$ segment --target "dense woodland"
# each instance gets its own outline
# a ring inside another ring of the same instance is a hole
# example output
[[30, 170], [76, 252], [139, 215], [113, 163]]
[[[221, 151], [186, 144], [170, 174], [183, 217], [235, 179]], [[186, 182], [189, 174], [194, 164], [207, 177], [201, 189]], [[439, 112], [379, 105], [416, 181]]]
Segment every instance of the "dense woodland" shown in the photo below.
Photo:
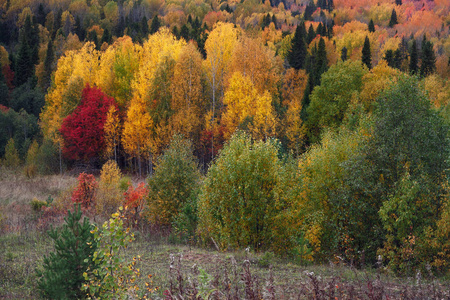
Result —
[[[394, 272], [407, 273], [419, 269], [444, 274], [448, 272], [450, 261], [450, 194], [449, 177], [450, 155], [450, 0], [270, 0], [219, 0], [0, 0], [0, 154], [2, 168], [22, 170], [29, 177], [75, 170], [103, 172], [114, 170], [149, 178], [138, 194], [148, 193], [144, 207], [135, 206], [136, 212], [148, 221], [173, 227], [195, 239], [222, 249], [251, 247], [257, 250], [270, 250], [282, 256], [298, 255], [305, 261], [343, 260], [355, 265], [374, 265], [379, 256]], [[103, 204], [96, 204], [97, 212], [107, 205], [120, 205], [122, 200], [105, 200], [106, 194], [121, 197], [120, 189], [113, 193], [103, 187]], [[80, 181], [102, 190], [95, 182], [80, 175]], [[85, 199], [84, 192], [77, 189], [72, 199]], [[91, 199], [83, 202], [87, 207], [96, 201]]]

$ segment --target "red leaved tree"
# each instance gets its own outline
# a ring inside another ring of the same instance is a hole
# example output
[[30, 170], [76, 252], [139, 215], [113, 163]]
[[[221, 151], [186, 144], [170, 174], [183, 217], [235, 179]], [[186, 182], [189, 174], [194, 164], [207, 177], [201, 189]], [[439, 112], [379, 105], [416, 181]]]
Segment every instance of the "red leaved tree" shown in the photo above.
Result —
[[140, 213], [142, 211], [144, 204], [144, 200], [147, 196], [149, 192], [148, 188], [143, 184], [145, 183], [140, 183], [135, 189], [132, 184], [129, 186], [127, 191], [124, 193], [125, 199], [124, 203], [127, 208], [132, 210], [130, 211], [131, 215], [131, 219], [136, 223], [138, 222]]
[[104, 133], [104, 126], [109, 108], [112, 105], [117, 106], [113, 98], [108, 96], [96, 87], [91, 87], [88, 83], [83, 90], [81, 102], [71, 115], [67, 116], [63, 121], [60, 131], [64, 140], [64, 145], [63, 152], [66, 157], [70, 159], [87, 161], [92, 158], [100, 155], [105, 148]]

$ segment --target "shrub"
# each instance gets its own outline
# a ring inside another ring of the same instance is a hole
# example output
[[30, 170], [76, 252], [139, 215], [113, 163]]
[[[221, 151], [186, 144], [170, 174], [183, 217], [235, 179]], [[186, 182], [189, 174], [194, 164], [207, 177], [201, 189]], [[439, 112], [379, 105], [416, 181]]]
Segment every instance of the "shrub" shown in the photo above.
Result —
[[140, 214], [144, 206], [144, 200], [148, 195], [148, 191], [147, 187], [145, 187], [144, 183], [140, 183], [135, 189], [132, 184], [128, 188], [127, 192], [124, 193], [125, 198], [124, 205], [129, 209], [128, 211], [131, 216], [132, 221], [137, 224], [139, 220]]
[[31, 204], [32, 209], [34, 212], [38, 212], [41, 211], [42, 207], [47, 205], [47, 202], [45, 201], [40, 200], [36, 198], [33, 198], [30, 204]]
[[198, 207], [199, 211], [199, 230], [203, 238], [213, 238], [223, 248], [240, 248], [250, 246], [254, 250], [266, 249], [271, 246], [271, 232], [274, 227], [273, 219], [277, 212], [275, 205], [275, 198], [274, 189], [279, 181], [279, 175], [280, 163], [278, 159], [277, 143], [270, 140], [266, 142], [260, 141], [253, 142], [249, 136], [240, 132], [233, 136], [225, 146], [217, 159], [210, 167], [200, 194]]
[[78, 180], [78, 184], [76, 188], [72, 193], [71, 198], [72, 202], [81, 204], [83, 208], [87, 209], [92, 206], [95, 202], [95, 193], [97, 189], [98, 185], [95, 178], [92, 174], [87, 174], [83, 172], [79, 174]]
[[42, 268], [37, 270], [38, 282], [38, 287], [41, 293], [45, 298], [56, 299], [78, 299], [83, 298], [84, 294], [81, 289], [82, 286], [85, 282], [83, 275], [88, 269], [92, 270], [96, 268], [93, 262], [93, 256], [97, 249], [97, 240], [94, 239], [94, 234], [90, 232], [95, 228], [89, 222], [89, 218], [84, 218], [82, 223], [80, 223], [81, 217], [80, 205], [74, 205], [74, 212], [68, 211], [68, 215], [65, 219], [65, 224], [58, 230], [52, 228], [48, 233], [50, 237], [54, 240], [55, 251], [44, 257]]
[[120, 206], [118, 212], [114, 213], [109, 220], [105, 222], [101, 228], [97, 227], [92, 231], [99, 246], [98, 250], [93, 257], [94, 265], [83, 274], [86, 281], [83, 287], [88, 296], [94, 299], [138, 299], [142, 298], [138, 294], [139, 288], [136, 281], [140, 276], [140, 272], [136, 265], [136, 261], [141, 259], [135, 256], [132, 260], [128, 260], [124, 257], [123, 252], [134, 239], [134, 235], [129, 228], [124, 228], [125, 212]]

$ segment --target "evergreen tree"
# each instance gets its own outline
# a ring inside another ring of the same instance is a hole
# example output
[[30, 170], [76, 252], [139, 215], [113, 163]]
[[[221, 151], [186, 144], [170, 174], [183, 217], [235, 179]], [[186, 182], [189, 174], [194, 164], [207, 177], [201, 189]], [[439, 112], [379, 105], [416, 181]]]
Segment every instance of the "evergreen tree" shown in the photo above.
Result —
[[389, 67], [395, 67], [394, 51], [390, 49], [386, 51], [384, 57], [384, 61], [385, 59]]
[[410, 53], [409, 72], [412, 74], [417, 74], [418, 70], [419, 70], [418, 63], [418, 53], [417, 44], [415, 39], [413, 39], [412, 47], [411, 48]]
[[304, 22], [303, 22], [297, 26], [294, 36], [291, 43], [291, 49], [287, 57], [289, 64], [294, 68], [298, 70], [305, 67], [305, 62], [307, 54], [307, 47], [305, 39], [306, 37], [306, 31]]
[[47, 48], [46, 56], [44, 62], [44, 76], [43, 85], [42, 87], [45, 92], [50, 86], [51, 82], [51, 75], [53, 70], [54, 54], [53, 45], [53, 41], [50, 39], [48, 43]]
[[341, 51], [341, 59], [344, 63], [347, 59], [347, 57], [348, 49], [345, 47], [343, 47]]
[[395, 0], [395, 4], [398, 5], [402, 5], [402, 0]]
[[80, 40], [81, 41], [85, 40], [86, 32], [83, 27], [81, 23], [80, 17], [77, 15], [75, 19], [75, 29], [74, 27], [75, 32]]
[[9, 97], [9, 90], [3, 73], [1, 69], [0, 70], [0, 105], [7, 106], [9, 106], [8, 95]]
[[272, 17], [272, 23], [274, 23], [275, 29], [278, 29], [277, 20], [275, 16], [275, 14], [273, 14]]
[[334, 8], [334, 5], [333, 0], [328, 0], [328, 9], [330, 13]]
[[368, 25], [368, 28], [369, 32], [375, 32], [375, 28], [374, 24], [373, 19], [371, 19]]
[[156, 33], [159, 29], [161, 25], [159, 20], [158, 15], [155, 15], [153, 19], [152, 18], [152, 22], [150, 28], [150, 34], [152, 34]]
[[91, 232], [94, 228], [90, 223], [88, 218], [84, 218], [83, 222], [80, 224], [81, 216], [80, 206], [74, 206], [74, 212], [68, 211], [68, 215], [65, 219], [65, 224], [58, 230], [52, 228], [48, 233], [50, 237], [54, 240], [56, 252], [49, 253], [49, 256], [44, 256], [43, 270], [37, 270], [38, 280], [38, 287], [41, 293], [45, 298], [56, 299], [77, 299], [84, 298], [85, 293], [80, 290], [85, 281], [83, 274], [88, 268], [95, 269], [95, 265], [92, 260], [94, 253], [97, 249], [97, 242]]
[[101, 44], [106, 43], [108, 44], [111, 43], [112, 37], [110, 32], [107, 27], [106, 29], [105, 27], [105, 29], [102, 36], [101, 43]]
[[436, 58], [435, 53], [433, 49], [433, 44], [432, 42], [427, 40], [425, 35], [424, 35], [421, 46], [421, 61], [420, 74], [425, 77], [433, 73], [436, 69]]
[[308, 30], [307, 40], [307, 44], [310, 44], [313, 39], [315, 38], [316, 34], [312, 25], [311, 23], [310, 26]]
[[361, 59], [364, 64], [370, 69], [372, 68], [372, 61], [370, 45], [370, 41], [368, 37], [366, 35], [362, 51], [362, 57]]
[[305, 21], [312, 20], [312, 15], [316, 10], [317, 9], [313, 1], [310, 1], [307, 5], [305, 9], [304, 15], [304, 19]]
[[123, 16], [120, 16], [119, 21], [115, 29], [115, 34], [117, 37], [121, 37], [124, 33], [125, 27], [125, 21]]
[[327, 71], [328, 67], [328, 62], [325, 43], [324, 39], [321, 37], [318, 44], [317, 55], [317, 57], [315, 61], [315, 68], [314, 72], [315, 80], [314, 78], [315, 85], [320, 85], [320, 83], [321, 75]]
[[317, 27], [316, 33], [319, 35], [323, 36], [323, 26], [322, 22], [320, 22]]
[[181, 28], [180, 33], [180, 37], [186, 40], [187, 41], [191, 40], [190, 39], [189, 34], [189, 29], [185, 23]]
[[143, 37], [147, 38], [147, 37], [149, 33], [148, 21], [146, 17], [144, 16], [143, 15], [141, 22], [141, 30]]
[[178, 39], [180, 38], [180, 34], [178, 30], [178, 27], [175, 25], [172, 30], [172, 34]]
[[34, 73], [34, 66], [32, 63], [31, 53], [32, 51], [26, 37], [22, 34], [21, 38], [18, 52], [15, 65], [15, 86], [19, 86], [25, 83]]
[[391, 29], [394, 25], [398, 24], [397, 17], [397, 15], [395, 9], [393, 9], [391, 15], [389, 23], [390, 24], [388, 25]]

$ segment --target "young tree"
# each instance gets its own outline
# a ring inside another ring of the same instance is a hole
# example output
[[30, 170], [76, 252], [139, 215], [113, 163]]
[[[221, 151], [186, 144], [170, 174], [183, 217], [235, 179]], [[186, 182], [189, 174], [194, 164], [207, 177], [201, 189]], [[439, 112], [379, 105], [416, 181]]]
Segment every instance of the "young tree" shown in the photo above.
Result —
[[200, 182], [200, 174], [197, 167], [197, 163], [193, 153], [192, 143], [188, 140], [184, 139], [179, 135], [174, 135], [169, 146], [162, 156], [157, 161], [154, 174], [148, 180], [149, 193], [148, 200], [148, 208], [149, 206], [148, 216], [151, 220], [159, 224], [170, 225], [180, 212], [185, 203], [194, 196], [195, 198]]
[[108, 111], [111, 105], [116, 105], [113, 98], [109, 97], [96, 87], [90, 87], [88, 83], [83, 90], [81, 103], [74, 112], [63, 120], [60, 131], [64, 140], [64, 153], [68, 158], [78, 160], [78, 159], [88, 161], [92, 158], [97, 157], [103, 153], [105, 146], [104, 135], [104, 126]]
[[362, 63], [366, 65], [368, 69], [371, 69], [372, 67], [372, 58], [371, 54], [370, 41], [368, 37], [366, 35], [362, 51], [362, 59], [361, 57]]
[[90, 223], [88, 218], [84, 218], [82, 223], [80, 223], [82, 213], [81, 212], [79, 205], [74, 205], [74, 212], [68, 211], [68, 215], [65, 219], [65, 224], [59, 229], [51, 229], [48, 234], [54, 241], [55, 252], [51, 252], [48, 256], [44, 256], [43, 264], [41, 269], [37, 270], [38, 282], [38, 287], [41, 293], [45, 298], [54, 299], [79, 299], [84, 298], [85, 294], [81, 289], [83, 285], [88, 281], [82, 276], [88, 269], [95, 270], [96, 268], [93, 262], [95, 252], [97, 251], [98, 243], [94, 238], [94, 234], [92, 232], [94, 228]]
[[154, 17], [153, 17], [149, 32], [151, 34], [152, 34], [156, 33], [159, 29], [161, 25], [160, 22], [159, 18], [157, 14], [156, 13]]

